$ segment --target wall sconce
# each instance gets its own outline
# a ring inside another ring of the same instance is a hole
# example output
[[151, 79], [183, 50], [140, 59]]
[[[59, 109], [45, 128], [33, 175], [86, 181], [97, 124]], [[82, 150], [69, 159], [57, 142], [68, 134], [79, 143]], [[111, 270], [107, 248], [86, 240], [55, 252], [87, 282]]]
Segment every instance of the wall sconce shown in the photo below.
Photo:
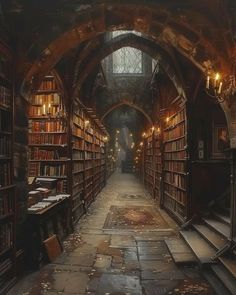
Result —
[[235, 97], [236, 93], [236, 61], [232, 61], [232, 67], [231, 74], [227, 76], [225, 76], [223, 80], [222, 77], [223, 76], [219, 74], [221, 73], [212, 73], [208, 71], [206, 77], [206, 84], [205, 89], [207, 94], [211, 97], [217, 100], [216, 101], [216, 102], [221, 103], [225, 101], [225, 100], [229, 100], [231, 97]]

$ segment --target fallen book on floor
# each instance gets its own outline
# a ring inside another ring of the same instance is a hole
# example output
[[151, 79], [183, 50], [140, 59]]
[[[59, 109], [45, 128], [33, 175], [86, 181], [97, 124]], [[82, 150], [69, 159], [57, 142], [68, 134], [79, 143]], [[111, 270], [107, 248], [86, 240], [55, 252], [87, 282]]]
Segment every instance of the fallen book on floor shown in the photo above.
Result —
[[49, 262], [53, 262], [62, 252], [63, 251], [61, 243], [59, 241], [57, 236], [55, 235], [54, 235], [43, 241], [49, 261]]

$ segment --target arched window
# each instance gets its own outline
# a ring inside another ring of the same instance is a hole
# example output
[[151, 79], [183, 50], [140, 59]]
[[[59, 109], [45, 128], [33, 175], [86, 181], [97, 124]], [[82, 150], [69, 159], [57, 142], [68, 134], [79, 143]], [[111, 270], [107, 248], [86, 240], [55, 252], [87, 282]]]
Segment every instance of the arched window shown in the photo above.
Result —
[[[128, 47], [123, 47], [112, 54], [112, 70], [113, 74], [142, 74], [143, 72], [143, 53], [139, 50], [134, 48]], [[127, 33], [132, 31], [115, 31], [111, 34], [113, 38], [120, 35]], [[136, 32], [131, 32], [140, 35], [142, 35], [140, 33]]]

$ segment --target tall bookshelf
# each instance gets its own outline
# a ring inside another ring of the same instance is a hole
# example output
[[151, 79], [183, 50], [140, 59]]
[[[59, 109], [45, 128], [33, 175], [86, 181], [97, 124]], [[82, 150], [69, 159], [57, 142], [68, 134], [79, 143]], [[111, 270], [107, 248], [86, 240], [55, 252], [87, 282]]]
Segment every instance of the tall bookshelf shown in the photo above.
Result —
[[57, 75], [52, 72], [47, 76], [45, 77], [38, 90], [33, 95], [31, 99], [31, 104], [29, 110], [29, 160], [28, 175], [32, 177], [53, 178], [58, 179], [57, 192], [67, 192], [68, 188], [67, 177], [68, 179], [68, 165], [69, 161], [68, 144], [68, 129], [67, 122], [63, 116], [64, 110], [63, 95]]
[[71, 187], [72, 187], [71, 191], [72, 199], [72, 217], [73, 223], [76, 223], [79, 219], [85, 212], [84, 207], [84, 198], [85, 192], [84, 183], [84, 179], [85, 153], [84, 148], [85, 144], [84, 139], [84, 113], [82, 108], [76, 101], [73, 109], [72, 120], [72, 183]]
[[77, 222], [82, 215], [88, 208], [98, 194], [105, 185], [106, 177], [106, 171], [105, 167], [106, 163], [105, 158], [106, 158], [105, 141], [104, 139], [106, 132], [103, 126], [93, 113], [91, 109], [87, 109], [78, 99], [74, 103], [72, 121], [72, 138], [73, 136], [72, 145], [72, 215], [74, 223]]
[[154, 167], [155, 178], [154, 197], [160, 204], [162, 200], [162, 171], [163, 167], [162, 158], [162, 141], [160, 129], [159, 127], [156, 131], [155, 129], [154, 140], [154, 163], [155, 169]]
[[154, 193], [154, 185], [155, 175], [153, 159], [154, 145], [153, 137], [153, 133], [149, 133], [149, 135], [145, 138], [144, 145], [144, 168], [145, 166], [144, 173], [145, 173], [144, 180], [145, 186], [150, 193], [152, 197]]
[[94, 200], [93, 180], [94, 181], [93, 169], [94, 163], [93, 159], [94, 145], [94, 130], [93, 125], [90, 118], [86, 113], [85, 115], [85, 123], [84, 138], [85, 146], [84, 144], [85, 160], [84, 172], [85, 188], [85, 194], [84, 198], [86, 210]]
[[164, 152], [163, 183], [164, 203], [164, 207], [170, 211], [180, 222], [184, 222], [186, 218], [187, 210], [186, 205], [187, 207], [187, 131], [186, 110], [185, 106], [181, 106], [171, 117], [169, 117], [166, 123], [166, 127], [164, 130]]
[[15, 186], [13, 184], [13, 149], [12, 151], [13, 143], [13, 115], [14, 101], [12, 63], [11, 65], [12, 58], [7, 49], [0, 43], [0, 294], [6, 294], [8, 289], [10, 288], [15, 281], [15, 258], [16, 254], [15, 243], [15, 227], [16, 221], [15, 217], [16, 211]]
[[105, 143], [103, 137], [103, 135], [99, 132], [98, 128], [95, 129], [94, 138], [93, 157], [93, 161], [94, 161], [93, 165], [94, 169], [94, 197], [96, 197], [105, 185], [106, 177], [106, 169], [105, 164], [106, 166], [105, 156], [106, 158], [105, 151]]

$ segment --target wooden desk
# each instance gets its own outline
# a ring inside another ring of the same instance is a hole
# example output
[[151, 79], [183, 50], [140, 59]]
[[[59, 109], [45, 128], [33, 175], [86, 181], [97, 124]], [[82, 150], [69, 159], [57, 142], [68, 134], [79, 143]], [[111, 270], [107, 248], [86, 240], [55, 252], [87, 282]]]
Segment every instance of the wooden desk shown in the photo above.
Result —
[[26, 249], [27, 261], [30, 267], [39, 268], [41, 264], [47, 260], [44, 250], [43, 245], [43, 241], [54, 234], [58, 236], [61, 241], [68, 235], [71, 230], [70, 213], [70, 207], [69, 198], [66, 198], [56, 203], [53, 203], [48, 207], [37, 212], [28, 212], [27, 222], [26, 226], [27, 230], [27, 240]]

